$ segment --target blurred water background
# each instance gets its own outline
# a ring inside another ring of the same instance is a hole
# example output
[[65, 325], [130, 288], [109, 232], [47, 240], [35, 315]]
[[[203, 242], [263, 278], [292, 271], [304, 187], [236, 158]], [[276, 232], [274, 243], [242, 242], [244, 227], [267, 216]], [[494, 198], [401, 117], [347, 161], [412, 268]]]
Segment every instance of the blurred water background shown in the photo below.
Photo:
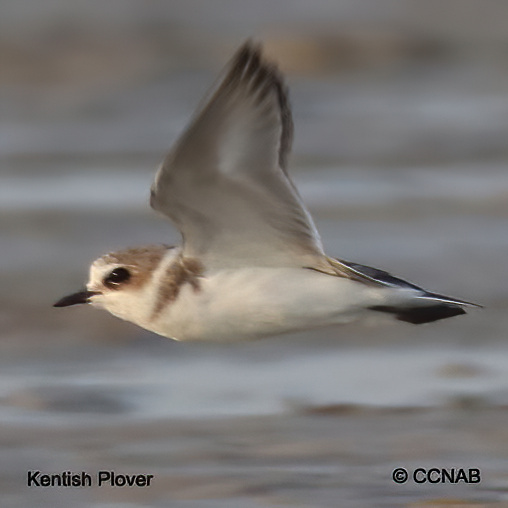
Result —
[[[457, 506], [508, 506], [508, 372], [506, 263], [508, 248], [508, 4], [488, 0], [400, 1], [351, 0], [267, 1], [17, 0], [0, 2], [0, 281], [0, 422], [2, 506], [186, 507], [335, 506], [436, 506], [453, 499]], [[431, 290], [483, 304], [485, 310], [420, 328], [400, 323], [381, 327], [356, 325], [238, 345], [179, 344], [153, 335], [91, 308], [51, 309], [53, 301], [85, 284], [89, 262], [109, 250], [142, 244], [179, 242], [178, 232], [148, 208], [148, 192], [156, 167], [235, 48], [253, 35], [288, 76], [296, 127], [291, 173], [313, 215], [329, 254], [385, 269]], [[157, 483], [149, 489], [27, 489], [26, 471], [93, 471], [108, 469], [156, 474]], [[483, 479], [480, 485], [397, 486], [390, 480], [393, 466], [482, 467]]]

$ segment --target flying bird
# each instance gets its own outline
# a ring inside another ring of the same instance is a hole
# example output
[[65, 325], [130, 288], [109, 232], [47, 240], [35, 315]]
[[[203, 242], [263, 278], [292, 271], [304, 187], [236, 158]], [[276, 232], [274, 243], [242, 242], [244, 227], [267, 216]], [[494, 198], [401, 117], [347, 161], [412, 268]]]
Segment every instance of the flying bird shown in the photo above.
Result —
[[183, 241], [181, 246], [160, 245], [130, 248], [106, 254], [92, 263], [86, 290], [62, 298], [54, 306], [59, 307], [87, 303], [163, 336], [182, 341], [239, 341], [351, 322], [370, 316], [383, 314], [411, 324], [427, 323], [463, 314], [475, 304], [430, 292], [381, 270], [326, 255], [314, 223], [289, 175], [287, 165], [293, 137], [293, 123], [287, 90], [280, 70], [263, 56], [260, 46], [250, 41], [240, 48], [226, 67], [218, 84], [198, 110], [159, 168], [151, 190], [150, 206], [170, 220], [182, 234]]

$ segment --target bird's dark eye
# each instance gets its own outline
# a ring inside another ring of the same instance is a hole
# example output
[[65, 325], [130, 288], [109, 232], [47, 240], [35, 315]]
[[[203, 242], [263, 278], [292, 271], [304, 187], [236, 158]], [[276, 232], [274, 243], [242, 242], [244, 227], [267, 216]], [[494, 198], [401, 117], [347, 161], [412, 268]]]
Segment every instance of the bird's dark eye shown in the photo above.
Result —
[[116, 287], [130, 279], [131, 275], [129, 271], [125, 268], [120, 267], [116, 268], [109, 273], [103, 281], [105, 286], [112, 288]]

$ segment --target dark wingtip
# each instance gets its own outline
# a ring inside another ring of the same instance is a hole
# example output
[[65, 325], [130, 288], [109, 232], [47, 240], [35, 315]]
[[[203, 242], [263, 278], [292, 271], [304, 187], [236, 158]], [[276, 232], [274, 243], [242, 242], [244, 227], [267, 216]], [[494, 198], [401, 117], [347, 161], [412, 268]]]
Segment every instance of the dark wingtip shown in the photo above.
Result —
[[286, 171], [288, 163], [289, 154], [291, 150], [294, 133], [294, 128], [289, 98], [289, 93], [282, 74], [279, 70], [277, 65], [271, 62], [263, 56], [262, 44], [250, 37], [242, 44], [233, 58], [232, 70], [226, 81], [231, 82], [240, 75], [245, 75], [250, 78], [257, 76], [256, 82], [259, 88], [264, 86], [266, 90], [273, 89], [276, 94], [279, 107], [282, 129], [279, 150], [279, 164], [282, 169]]
[[369, 307], [372, 310], [392, 314], [398, 320], [414, 324], [422, 324], [436, 321], [464, 314], [466, 314], [466, 312], [461, 306], [444, 304], [438, 304], [424, 307], [399, 308], [391, 306], [381, 306], [383, 305]]
[[429, 292], [425, 292], [424, 297], [439, 300], [445, 304], [452, 304], [469, 307], [484, 308], [484, 306], [482, 305], [463, 300], [451, 297], [445, 296], [440, 294]]
[[237, 54], [247, 53], [251, 53], [260, 52], [262, 46], [260, 42], [256, 40], [252, 37], [248, 37], [239, 48], [237, 51]]

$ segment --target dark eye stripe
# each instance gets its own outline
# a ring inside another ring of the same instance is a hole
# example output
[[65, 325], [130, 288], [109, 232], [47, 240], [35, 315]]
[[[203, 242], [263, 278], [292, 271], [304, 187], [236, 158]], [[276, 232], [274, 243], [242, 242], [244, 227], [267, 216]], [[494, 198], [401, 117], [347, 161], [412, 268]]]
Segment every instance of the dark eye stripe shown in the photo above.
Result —
[[111, 271], [104, 280], [103, 282], [105, 286], [112, 288], [118, 287], [121, 284], [129, 280], [131, 276], [130, 272], [126, 268], [120, 267]]

